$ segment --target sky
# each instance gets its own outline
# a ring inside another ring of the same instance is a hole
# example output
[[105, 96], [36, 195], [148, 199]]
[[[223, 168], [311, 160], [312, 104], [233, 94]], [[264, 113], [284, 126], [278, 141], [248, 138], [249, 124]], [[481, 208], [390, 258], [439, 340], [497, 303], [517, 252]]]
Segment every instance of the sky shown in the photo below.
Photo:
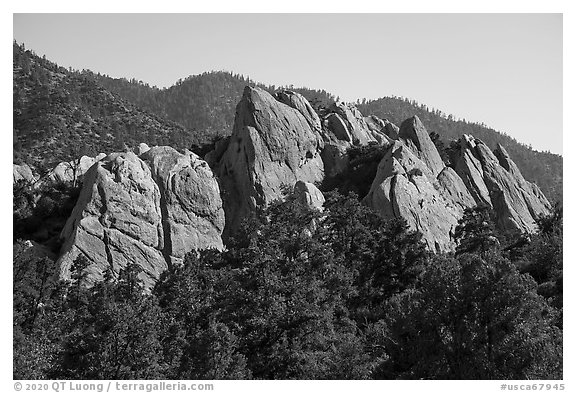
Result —
[[62, 66], [90, 70], [116, 77], [135, 78], [159, 87], [168, 87], [181, 78], [213, 70], [224, 70], [242, 74], [265, 84], [303, 86], [326, 90], [346, 101], [395, 95], [406, 97], [466, 120], [481, 122], [537, 149], [562, 154], [562, 14], [13, 14], [13, 36], [18, 42]]

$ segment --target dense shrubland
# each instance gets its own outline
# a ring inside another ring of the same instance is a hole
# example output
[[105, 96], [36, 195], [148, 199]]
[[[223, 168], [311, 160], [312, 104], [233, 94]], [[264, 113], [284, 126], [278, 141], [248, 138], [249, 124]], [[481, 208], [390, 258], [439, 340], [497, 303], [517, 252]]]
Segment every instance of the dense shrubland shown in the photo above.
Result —
[[457, 254], [436, 255], [426, 252], [416, 233], [412, 233], [401, 220], [384, 221], [360, 204], [355, 194], [344, 195], [329, 191], [323, 214], [291, 198], [274, 204], [264, 212], [247, 220], [223, 253], [212, 250], [188, 254], [183, 265], [175, 265], [165, 272], [151, 293], [142, 293], [136, 264], [128, 266], [118, 277], [108, 272], [106, 280], [89, 289], [76, 284], [88, 262], [82, 257], [76, 261], [71, 282], [54, 281], [54, 262], [27, 254], [25, 243], [16, 243], [14, 263], [14, 378], [89, 379], [226, 379], [363, 379], [367, 378], [406, 379], [562, 379], [562, 214], [559, 209], [539, 221], [540, 230], [529, 242], [509, 237], [506, 244], [501, 244], [486, 210], [469, 210], [459, 225]]

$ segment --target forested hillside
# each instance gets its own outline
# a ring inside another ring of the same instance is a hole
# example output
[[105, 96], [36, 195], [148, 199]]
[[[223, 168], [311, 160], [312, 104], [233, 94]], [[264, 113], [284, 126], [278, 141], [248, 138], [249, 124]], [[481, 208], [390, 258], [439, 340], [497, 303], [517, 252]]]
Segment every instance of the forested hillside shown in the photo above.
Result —
[[84, 154], [95, 155], [100, 152], [122, 151], [125, 145], [131, 146], [144, 141], [150, 144], [166, 144], [185, 147], [195, 138], [184, 127], [155, 114], [143, 110], [102, 87], [91, 77], [91, 73], [68, 70], [35, 54], [16, 42], [13, 46], [13, 106], [14, 126], [13, 133], [14, 161], [26, 161], [41, 171], [50, 168], [60, 161], [75, 159]]
[[[143, 293], [138, 277], [141, 267], [131, 263], [118, 276], [108, 270], [103, 281], [88, 289], [79, 284], [89, 261], [81, 254], [73, 265], [73, 281], [53, 281], [54, 262], [32, 254], [23, 242], [14, 246], [14, 379], [459, 379], [562, 379], [562, 211], [540, 220], [539, 230], [530, 243], [506, 240], [494, 228], [487, 209], [468, 210], [455, 232], [460, 245], [452, 255], [436, 255], [426, 252], [418, 234], [410, 231], [402, 220], [382, 220], [352, 195], [327, 194], [324, 214], [292, 199], [270, 207], [262, 219], [249, 219], [225, 251], [208, 250], [188, 254], [183, 265], [173, 265], [162, 276], [151, 293]], [[302, 235], [311, 222], [316, 222], [314, 232]], [[496, 235], [502, 239], [502, 246], [493, 240]]]
[[[234, 121], [235, 107], [242, 97], [242, 93], [246, 85], [257, 86], [272, 93], [281, 86], [266, 86], [241, 75], [218, 71], [220, 72], [208, 72], [177, 81], [174, 85], [166, 89], [151, 87], [146, 83], [132, 79], [118, 78], [95, 74], [95, 79], [104, 87], [140, 107], [183, 125], [186, 129], [191, 130], [201, 143], [208, 143], [219, 137], [230, 135]], [[318, 107], [331, 105], [335, 98], [325, 91], [290, 87], [295, 91], [304, 95], [307, 99]]]

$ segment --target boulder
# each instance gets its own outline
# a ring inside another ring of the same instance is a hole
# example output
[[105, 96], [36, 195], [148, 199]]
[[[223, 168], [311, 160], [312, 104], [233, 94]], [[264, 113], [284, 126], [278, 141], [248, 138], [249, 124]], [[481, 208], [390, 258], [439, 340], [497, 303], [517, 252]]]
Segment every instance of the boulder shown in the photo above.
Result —
[[150, 150], [150, 147], [145, 143], [141, 143], [136, 147], [135, 151], [136, 155], [140, 156]]
[[24, 181], [28, 183], [33, 183], [36, 179], [31, 169], [26, 163], [19, 165], [13, 163], [13, 182], [16, 183], [19, 181]]
[[261, 88], [246, 87], [242, 98], [237, 106], [233, 131], [226, 150], [215, 167], [225, 194], [224, 200], [227, 233], [237, 228], [242, 219], [255, 210], [264, 208], [272, 201], [282, 197], [287, 187], [291, 188], [296, 181], [317, 182], [324, 178], [324, 166], [320, 154], [323, 144], [322, 138], [300, 111], [277, 100]]
[[321, 191], [313, 184], [308, 182], [298, 181], [294, 186], [294, 194], [301, 202], [305, 204], [311, 208], [323, 211], [323, 206], [325, 199]]

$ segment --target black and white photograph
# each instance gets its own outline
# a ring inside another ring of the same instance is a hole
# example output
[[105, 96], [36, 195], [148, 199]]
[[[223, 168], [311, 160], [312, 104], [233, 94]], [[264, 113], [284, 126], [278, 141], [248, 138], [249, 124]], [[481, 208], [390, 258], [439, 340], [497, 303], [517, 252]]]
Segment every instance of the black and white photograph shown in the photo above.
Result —
[[63, 381], [45, 385], [54, 391], [101, 391], [97, 381], [112, 381], [108, 391], [125, 391], [121, 381], [158, 381], [155, 390], [217, 390], [221, 380], [263, 381], [406, 380], [431, 381], [495, 381], [487, 391], [530, 390], [560, 391], [565, 389], [563, 330], [563, 13], [186, 13], [137, 13], [13, 13], [13, 73], [12, 162], [13, 167], [12, 276], [12, 387], [30, 391], [30, 381]]

